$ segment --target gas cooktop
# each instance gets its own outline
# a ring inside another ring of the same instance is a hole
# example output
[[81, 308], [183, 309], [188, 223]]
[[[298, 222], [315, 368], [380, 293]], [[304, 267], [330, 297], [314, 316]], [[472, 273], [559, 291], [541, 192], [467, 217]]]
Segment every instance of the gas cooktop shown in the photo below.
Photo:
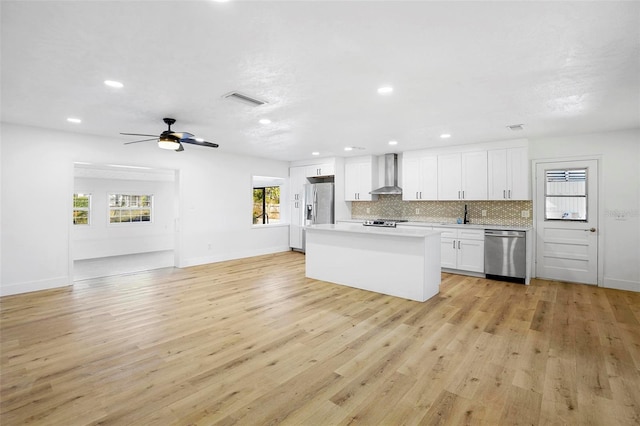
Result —
[[402, 222], [407, 222], [407, 220], [403, 219], [375, 219], [373, 220], [364, 220], [363, 225], [364, 226], [390, 227], [396, 227], [397, 223]]

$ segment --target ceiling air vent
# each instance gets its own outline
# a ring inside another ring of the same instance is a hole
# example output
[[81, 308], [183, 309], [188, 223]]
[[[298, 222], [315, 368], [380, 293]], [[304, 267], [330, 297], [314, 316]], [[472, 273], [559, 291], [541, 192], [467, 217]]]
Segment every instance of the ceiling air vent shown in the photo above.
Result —
[[513, 131], [522, 131], [523, 129], [524, 124], [515, 124], [511, 125], [505, 126], [509, 129]]
[[233, 99], [244, 103], [253, 106], [260, 106], [266, 104], [267, 102], [245, 94], [241, 93], [242, 92], [233, 91], [222, 96], [223, 98], [228, 99]]

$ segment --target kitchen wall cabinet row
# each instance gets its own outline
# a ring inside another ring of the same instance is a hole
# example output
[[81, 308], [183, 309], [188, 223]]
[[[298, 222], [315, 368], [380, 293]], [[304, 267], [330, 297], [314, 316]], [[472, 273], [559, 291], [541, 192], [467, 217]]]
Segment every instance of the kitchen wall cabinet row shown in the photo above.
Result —
[[402, 174], [403, 200], [409, 201], [418, 200], [525, 200], [530, 199], [529, 190], [529, 164], [527, 147], [516, 147], [512, 148], [496, 149], [436, 155], [429, 151], [420, 151], [403, 153]]

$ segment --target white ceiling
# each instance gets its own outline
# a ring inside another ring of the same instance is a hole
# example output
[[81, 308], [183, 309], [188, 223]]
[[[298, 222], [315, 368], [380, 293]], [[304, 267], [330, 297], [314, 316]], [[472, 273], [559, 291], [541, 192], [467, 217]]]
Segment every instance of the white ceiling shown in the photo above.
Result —
[[[174, 130], [187, 131], [221, 145], [218, 150], [284, 160], [309, 159], [313, 150], [324, 156], [349, 156], [519, 138], [532, 138], [640, 127], [640, 2], [596, 2], [250, 1], [171, 1], [18, 1], [2, 1], [2, 121], [112, 137], [117, 144], [132, 140], [118, 132], [158, 134], [165, 129], [162, 117], [177, 118]], [[269, 102], [257, 108], [221, 97], [234, 89]], [[395, 91], [386, 97], [375, 92], [382, 85], [392, 85]], [[104, 86], [105, 79], [122, 81], [125, 88], [115, 89]], [[506, 125], [524, 123], [525, 131], [513, 132]], [[67, 123], [66, 117], [81, 117], [82, 124]], [[345, 145], [366, 148], [346, 154]], [[271, 125], [258, 124], [259, 118], [271, 118]], [[395, 149], [386, 145], [391, 139], [399, 141]], [[453, 136], [446, 141], [438, 136], [445, 132]], [[185, 146], [190, 150], [210, 150], [202, 147]], [[153, 142], [148, 142], [148, 150], [158, 149]]]

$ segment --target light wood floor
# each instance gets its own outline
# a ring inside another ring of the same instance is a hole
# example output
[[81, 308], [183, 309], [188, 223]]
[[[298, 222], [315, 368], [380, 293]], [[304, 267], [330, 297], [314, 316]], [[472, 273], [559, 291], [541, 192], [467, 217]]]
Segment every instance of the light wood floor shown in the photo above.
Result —
[[295, 425], [506, 424], [635, 425], [640, 424], [640, 294], [558, 282], [534, 281], [530, 287], [444, 273], [440, 294], [423, 304], [304, 278], [304, 255], [292, 252], [184, 269], [168, 269], [81, 282], [70, 288], [1, 298], [1, 424], [84, 425], [288, 424]]

